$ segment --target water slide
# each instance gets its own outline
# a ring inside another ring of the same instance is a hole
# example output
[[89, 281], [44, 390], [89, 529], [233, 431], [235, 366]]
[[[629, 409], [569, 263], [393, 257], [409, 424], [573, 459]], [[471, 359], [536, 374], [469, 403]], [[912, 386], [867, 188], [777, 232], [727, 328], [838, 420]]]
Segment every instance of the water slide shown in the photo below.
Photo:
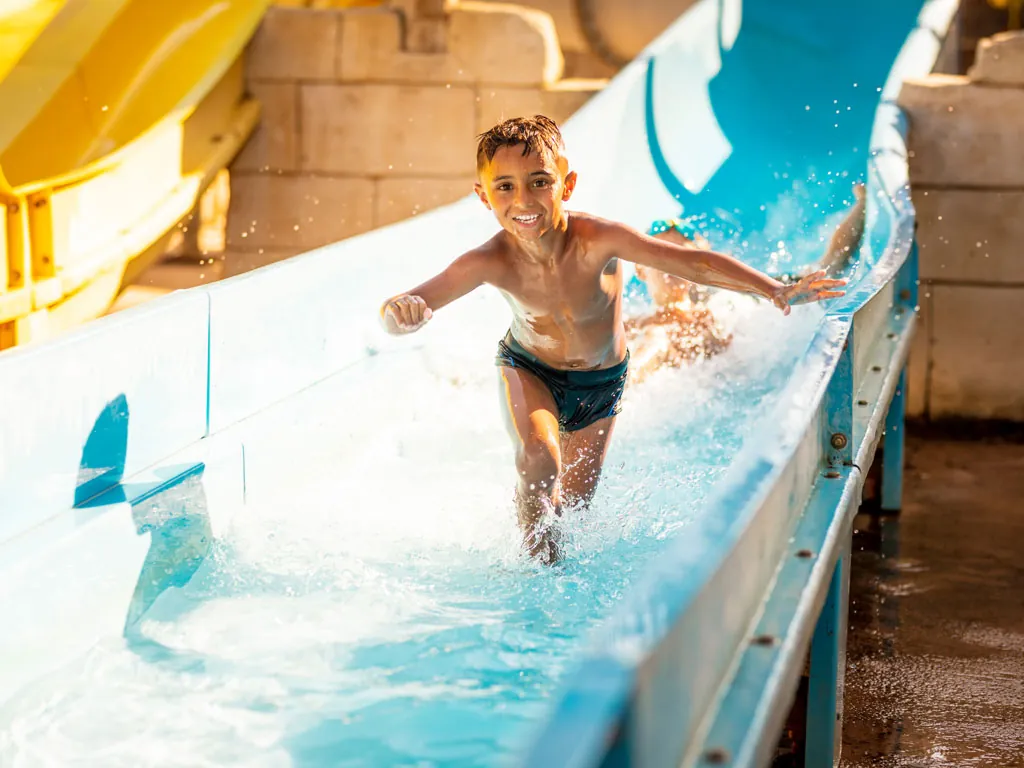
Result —
[[[0, 618], [0, 765], [469, 765], [590, 766], [765, 765], [809, 653], [808, 766], [833, 765], [839, 732], [850, 528], [863, 481], [885, 429], [883, 505], [899, 507], [903, 373], [916, 307], [916, 263], [902, 115], [893, 101], [903, 78], [932, 70], [957, 6], [952, 0], [868, 0], [855, 6], [795, 0], [700, 1], [565, 125], [570, 159], [580, 178], [573, 206], [645, 228], [652, 219], [685, 213], [703, 224], [716, 241], [761, 268], [782, 269], [810, 263], [849, 202], [854, 181], [868, 185], [867, 226], [844, 299], [783, 315], [762, 304], [718, 293], [711, 299], [736, 336], [731, 350], [699, 365], [661, 373], [628, 392], [599, 494], [588, 512], [567, 515], [564, 564], [546, 569], [522, 558], [511, 500], [514, 468], [497, 407], [492, 355], [509, 317], [497, 294], [483, 288], [446, 309], [415, 337], [388, 338], [375, 323], [380, 299], [416, 283], [495, 231], [494, 219], [473, 199], [218, 284], [176, 293], [41, 344], [0, 355]], [[631, 285], [631, 307], [645, 298]]]
[[194, 207], [200, 194], [240, 148], [258, 120], [259, 104], [245, 96], [241, 55], [270, 0], [185, 0], [158, 4], [141, 0], [5, 0], [0, 6], [0, 198], [4, 205], [4, 220], [0, 229], [0, 349], [53, 335], [105, 312], [123, 282], [163, 251], [169, 233]]

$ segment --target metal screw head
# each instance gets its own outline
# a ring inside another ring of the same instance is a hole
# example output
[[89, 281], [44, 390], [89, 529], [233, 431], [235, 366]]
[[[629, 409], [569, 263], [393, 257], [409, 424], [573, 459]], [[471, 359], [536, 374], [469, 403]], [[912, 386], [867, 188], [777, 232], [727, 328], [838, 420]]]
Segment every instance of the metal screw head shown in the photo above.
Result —
[[767, 634], [755, 636], [752, 640], [753, 644], [761, 646], [773, 646], [775, 643], [775, 636]]
[[724, 765], [729, 761], [730, 757], [728, 751], [720, 747], [715, 747], [706, 751], [704, 758], [706, 762], [712, 765]]
[[840, 473], [835, 470], [830, 470], [825, 472], [824, 477], [831, 479], [835, 479], [840, 477]]
[[802, 559], [809, 559], [813, 557], [813, 552], [808, 549], [802, 549], [797, 551], [796, 556]]
[[887, 335], [887, 339], [893, 340], [897, 338], [897, 334], [893, 332], [889, 332]]
[[872, 366], [871, 371], [877, 373], [882, 371], [882, 370], [881, 366], [880, 366], [874, 365], [876, 366]]
[[848, 442], [847, 437], [841, 433], [834, 433], [831, 437], [830, 442], [833, 448], [837, 450], [842, 450], [847, 446]]
[[911, 297], [910, 291], [907, 289], [902, 289], [899, 294], [899, 298], [904, 301], [909, 301]]
[[857, 403], [858, 406], [866, 406], [868, 405], [868, 401], [864, 400], [858, 400]]

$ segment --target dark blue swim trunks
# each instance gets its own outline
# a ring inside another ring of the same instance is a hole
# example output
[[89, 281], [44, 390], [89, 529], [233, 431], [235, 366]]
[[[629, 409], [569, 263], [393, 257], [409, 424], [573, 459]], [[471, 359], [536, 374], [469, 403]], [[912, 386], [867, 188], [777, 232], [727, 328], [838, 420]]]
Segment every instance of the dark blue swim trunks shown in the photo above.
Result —
[[621, 409], [621, 400], [627, 380], [629, 353], [621, 363], [606, 369], [581, 371], [555, 369], [542, 362], [519, 344], [510, 332], [499, 343], [495, 363], [498, 367], [507, 367], [525, 370], [537, 377], [551, 392], [558, 411], [558, 420], [561, 431], [570, 432], [582, 429], [604, 418], [618, 414]]

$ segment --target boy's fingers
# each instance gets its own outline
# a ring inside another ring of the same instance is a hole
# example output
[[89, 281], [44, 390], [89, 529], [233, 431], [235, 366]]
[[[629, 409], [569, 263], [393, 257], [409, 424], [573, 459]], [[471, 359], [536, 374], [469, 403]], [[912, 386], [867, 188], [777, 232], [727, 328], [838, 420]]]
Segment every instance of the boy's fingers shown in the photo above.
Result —
[[809, 285], [810, 288], [815, 289], [824, 289], [842, 286], [846, 284], [845, 280], [822, 279], [820, 280], [812, 281]]
[[400, 328], [403, 327], [405, 322], [402, 315], [401, 304], [397, 302], [391, 302], [387, 308], [387, 312], [390, 314], [394, 321]]

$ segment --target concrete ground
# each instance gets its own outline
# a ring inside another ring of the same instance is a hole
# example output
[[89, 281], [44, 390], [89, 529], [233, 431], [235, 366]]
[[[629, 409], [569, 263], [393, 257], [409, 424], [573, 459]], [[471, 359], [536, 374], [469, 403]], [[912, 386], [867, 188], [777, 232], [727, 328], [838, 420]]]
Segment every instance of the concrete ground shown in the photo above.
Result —
[[992, 435], [976, 429], [955, 433], [917, 428], [908, 431], [904, 508], [898, 516], [859, 515], [855, 523], [842, 759], [842, 768], [943, 766], [1007, 768], [1024, 765], [1024, 441], [1024, 428]]

